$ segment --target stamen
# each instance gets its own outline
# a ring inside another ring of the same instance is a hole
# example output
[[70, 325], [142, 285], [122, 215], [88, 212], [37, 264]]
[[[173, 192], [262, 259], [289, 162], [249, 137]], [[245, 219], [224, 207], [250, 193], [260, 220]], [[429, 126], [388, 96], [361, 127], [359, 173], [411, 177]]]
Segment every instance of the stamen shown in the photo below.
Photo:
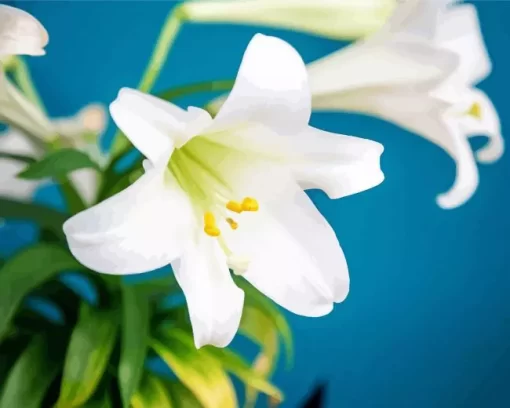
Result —
[[217, 237], [220, 236], [220, 231], [218, 227], [216, 225], [216, 221], [214, 215], [210, 212], [206, 212], [204, 215], [204, 232], [208, 235], [213, 237]]
[[226, 208], [232, 212], [241, 213], [243, 210], [242, 204], [236, 201], [229, 201], [228, 203], [227, 201]]
[[245, 211], [252, 211], [250, 212], [258, 211], [259, 207], [259, 205], [256, 199], [249, 197], [247, 197], [243, 199], [242, 206], [242, 210]]
[[229, 225], [230, 225], [231, 229], [236, 230], [238, 227], [238, 223], [231, 218], [227, 218], [226, 220]]
[[473, 117], [476, 119], [481, 120], [482, 118], [482, 109], [481, 105], [477, 102], [474, 102], [466, 113], [468, 113], [466, 114]]

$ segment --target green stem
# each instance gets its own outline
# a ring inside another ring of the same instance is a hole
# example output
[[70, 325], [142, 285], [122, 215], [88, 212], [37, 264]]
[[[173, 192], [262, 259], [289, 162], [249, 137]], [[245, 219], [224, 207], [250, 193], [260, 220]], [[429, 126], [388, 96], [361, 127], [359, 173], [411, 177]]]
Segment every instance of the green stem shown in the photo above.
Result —
[[214, 80], [216, 81], [211, 81], [195, 83], [176, 87], [168, 89], [162, 92], [157, 94], [158, 97], [169, 101], [176, 99], [180, 97], [195, 93], [206, 92], [223, 91], [227, 91], [231, 90], [234, 84], [235, 80]]
[[[160, 34], [147, 66], [138, 87], [142, 92], [150, 92], [158, 77], [179, 32], [183, 22], [186, 17], [181, 10], [181, 7], [178, 5], [171, 11], [166, 20]], [[120, 130], [114, 135], [112, 153], [115, 156], [126, 147], [129, 143]]]
[[28, 99], [38, 106], [44, 113], [46, 113], [44, 105], [36, 89], [34, 84], [29, 70], [24, 60], [20, 57], [16, 57], [13, 68], [13, 73], [14, 79], [16, 83]]

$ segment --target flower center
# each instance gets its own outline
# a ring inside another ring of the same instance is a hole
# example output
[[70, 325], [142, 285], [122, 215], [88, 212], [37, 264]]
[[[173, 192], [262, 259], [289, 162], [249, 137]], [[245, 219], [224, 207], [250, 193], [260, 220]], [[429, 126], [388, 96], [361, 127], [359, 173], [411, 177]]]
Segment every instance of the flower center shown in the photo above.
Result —
[[217, 223], [217, 217], [221, 218], [232, 230], [236, 230], [240, 225], [231, 217], [232, 213], [240, 214], [244, 212], [256, 212], [259, 208], [258, 201], [252, 197], [245, 197], [239, 200], [235, 199], [235, 194], [227, 175], [223, 168], [228, 157], [235, 153], [228, 147], [202, 136], [197, 136], [179, 148], [175, 149], [168, 164], [169, 169], [183, 190], [187, 193], [198, 212], [203, 215], [204, 232], [211, 237], [220, 237], [221, 231]]

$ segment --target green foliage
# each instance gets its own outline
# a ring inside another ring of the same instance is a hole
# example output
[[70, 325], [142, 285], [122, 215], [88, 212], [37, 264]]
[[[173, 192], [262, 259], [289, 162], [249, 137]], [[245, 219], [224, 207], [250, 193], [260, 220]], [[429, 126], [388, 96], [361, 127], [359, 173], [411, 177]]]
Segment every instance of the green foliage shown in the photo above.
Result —
[[57, 246], [45, 244], [40, 244], [29, 248], [20, 253], [11, 259], [4, 265], [0, 271], [0, 288], [2, 288], [2, 296], [0, 296], [0, 338], [4, 336], [9, 327], [12, 318], [24, 296], [39, 285], [60, 272], [71, 269], [82, 269], [81, 265], [75, 260], [69, 252]]
[[83, 303], [78, 321], [72, 333], [66, 355], [61, 388], [57, 408], [79, 407], [91, 397], [99, 383], [108, 365], [117, 334], [119, 317], [118, 311], [113, 308], [97, 309]]
[[27, 408], [38, 408], [41, 404], [47, 390], [59, 371], [61, 365], [62, 355], [61, 343], [58, 340], [47, 335], [37, 335], [33, 339], [17, 360], [10, 371], [5, 383], [0, 400], [0, 408], [22, 407]]
[[[123, 404], [124, 408], [128, 408], [132, 397], [138, 389], [143, 373], [144, 364], [147, 351], [150, 329], [150, 302], [148, 298], [141, 287], [124, 285], [122, 288], [122, 305], [123, 309], [121, 335], [122, 335], [121, 348], [121, 352], [118, 375]], [[143, 399], [147, 394], [147, 390], [139, 395]], [[149, 378], [149, 386], [153, 388], [153, 382]], [[162, 403], [162, 407], [167, 406]]]
[[99, 169], [98, 165], [85, 153], [74, 149], [67, 148], [65, 149], [57, 150], [49, 154], [39, 161], [34, 162], [28, 165], [17, 177], [31, 180], [35, 180], [47, 178], [53, 178], [58, 179], [75, 170], [86, 168]]

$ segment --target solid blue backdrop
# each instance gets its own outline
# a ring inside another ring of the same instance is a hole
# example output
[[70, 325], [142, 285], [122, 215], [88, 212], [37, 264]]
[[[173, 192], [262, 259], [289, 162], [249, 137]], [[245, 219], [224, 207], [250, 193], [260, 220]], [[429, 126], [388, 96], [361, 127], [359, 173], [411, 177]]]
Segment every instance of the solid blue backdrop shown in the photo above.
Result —
[[[275, 382], [288, 396], [284, 407], [295, 407], [318, 381], [329, 382], [328, 408], [366, 408], [379, 407], [398, 408], [503, 407], [510, 406], [510, 277], [508, 268], [510, 231], [510, 153], [494, 165], [480, 166], [480, 188], [467, 205], [446, 212], [435, 205], [435, 196], [449, 188], [454, 178], [454, 162], [441, 150], [423, 139], [377, 119], [344, 114], [314, 114], [312, 122], [315, 126], [336, 132], [358, 135], [381, 142], [385, 147], [382, 164], [387, 181], [373, 190], [337, 201], [331, 201], [321, 193], [312, 193], [312, 198], [333, 226], [342, 244], [350, 266], [352, 289], [347, 300], [325, 318], [312, 319], [288, 315], [295, 336], [296, 352], [294, 369], [287, 371], [283, 365], [276, 371]], [[56, 116], [71, 115], [88, 102], [110, 103], [122, 86], [136, 87], [171, 3], [167, 2], [120, 1], [34, 2], [18, 1], [16, 5], [29, 11], [42, 21], [51, 35], [46, 57], [29, 59], [33, 75], [50, 113]], [[282, 30], [224, 25], [187, 25], [180, 34], [155, 90], [197, 81], [233, 78], [247, 43], [256, 31], [279, 36], [297, 48], [307, 63], [342, 46], [337, 42]], [[485, 38], [494, 64], [493, 74], [479, 86], [489, 94], [499, 111], [504, 131], [510, 124], [508, 103], [510, 62], [508, 55], [510, 3], [502, 1], [477, 1], [477, 5]], [[183, 106], [206, 102], [204, 96], [177, 101]]]

